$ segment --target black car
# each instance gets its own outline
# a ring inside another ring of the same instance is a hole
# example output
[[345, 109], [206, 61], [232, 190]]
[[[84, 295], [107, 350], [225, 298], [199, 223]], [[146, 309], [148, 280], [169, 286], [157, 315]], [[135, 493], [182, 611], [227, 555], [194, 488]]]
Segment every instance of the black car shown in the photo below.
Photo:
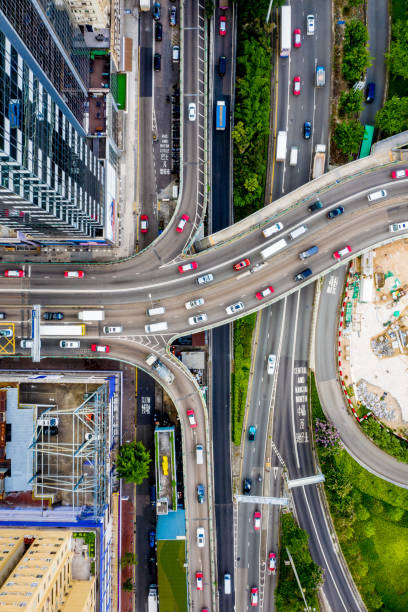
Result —
[[243, 487], [243, 491], [244, 495], [249, 495], [251, 491], [252, 481], [250, 478], [245, 478], [244, 480]]
[[169, 9], [169, 20], [170, 26], [176, 26], [177, 22], [177, 13], [176, 6], [172, 5]]
[[218, 73], [220, 77], [223, 77], [225, 75], [226, 71], [226, 66], [227, 58], [224, 56], [220, 56], [219, 58], [218, 69]]
[[306, 121], [305, 123], [304, 121], [304, 138], [306, 139], [311, 139], [312, 125], [310, 121]]
[[328, 219], [332, 219], [344, 213], [344, 207], [340, 206], [334, 209], [333, 209], [327, 213], [327, 217]]
[[161, 54], [157, 53], [155, 53], [154, 56], [154, 70], [156, 71], [160, 71], [161, 69]]
[[159, 2], [155, 2], [153, 6], [153, 17], [155, 20], [159, 20], [160, 19], [161, 11], [161, 6]]
[[57, 435], [58, 433], [58, 427], [56, 426], [39, 426], [38, 428], [39, 434], [42, 430], [43, 435], [47, 435], [48, 434], [53, 435]]
[[162, 41], [162, 25], [160, 22], [156, 22], [155, 27], [155, 37], [156, 41]]
[[323, 208], [323, 205], [320, 200], [317, 200], [315, 203], [308, 207], [309, 212], [313, 213]]
[[61, 320], [64, 318], [64, 314], [60, 312], [45, 312], [43, 316], [44, 319], [47, 320]]

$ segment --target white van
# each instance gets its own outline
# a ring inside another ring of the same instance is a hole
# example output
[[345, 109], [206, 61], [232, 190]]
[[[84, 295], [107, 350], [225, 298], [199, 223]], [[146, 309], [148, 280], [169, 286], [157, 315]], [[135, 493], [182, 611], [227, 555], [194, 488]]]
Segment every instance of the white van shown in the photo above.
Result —
[[291, 232], [289, 234], [289, 238], [293, 240], [300, 236], [306, 232], [307, 232], [308, 228], [306, 225], [301, 225], [303, 226], [300, 226]]
[[162, 307], [154, 307], [147, 309], [147, 315], [150, 316], [155, 316], [160, 315], [165, 313], [165, 307], [161, 306]]
[[263, 230], [263, 232], [262, 232], [264, 237], [267, 238], [276, 233], [277, 233], [283, 229], [283, 224], [279, 222], [278, 222], [273, 225]]
[[379, 199], [381, 199], [387, 196], [387, 191], [383, 190], [381, 190], [368, 194], [368, 201], [375, 201]]
[[196, 447], [196, 461], [197, 465], [202, 465], [203, 463], [204, 456], [203, 453], [203, 448], [202, 444], [197, 444]]
[[224, 574], [224, 591], [225, 595], [230, 595], [231, 593], [231, 576], [229, 573], [225, 573], [227, 574]]
[[299, 150], [297, 146], [292, 146], [290, 152], [290, 160], [289, 162], [290, 166], [296, 166], [298, 162], [298, 152]]
[[145, 325], [145, 331], [146, 333], [150, 333], [164, 331], [168, 329], [168, 325], [167, 322], [158, 322], [160, 323], [155, 323], [147, 325]]

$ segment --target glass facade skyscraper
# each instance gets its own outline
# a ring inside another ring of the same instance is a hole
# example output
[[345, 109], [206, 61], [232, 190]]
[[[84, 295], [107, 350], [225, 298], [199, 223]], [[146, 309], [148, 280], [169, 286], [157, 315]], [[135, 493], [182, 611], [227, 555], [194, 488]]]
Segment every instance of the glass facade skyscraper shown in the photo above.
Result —
[[87, 101], [89, 74], [89, 54], [80, 28], [74, 25], [62, 3], [56, 4], [49, 0], [0, 0], [0, 224], [24, 232], [35, 240], [45, 236], [53, 236], [59, 239], [102, 237], [104, 224], [104, 168], [91, 151], [86, 141], [86, 133], [83, 127]]

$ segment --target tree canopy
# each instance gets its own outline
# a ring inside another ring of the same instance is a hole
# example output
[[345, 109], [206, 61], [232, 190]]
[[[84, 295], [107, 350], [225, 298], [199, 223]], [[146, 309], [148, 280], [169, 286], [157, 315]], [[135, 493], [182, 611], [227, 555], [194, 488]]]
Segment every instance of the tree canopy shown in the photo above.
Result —
[[407, 60], [408, 38], [408, 21], [399, 20], [392, 26], [392, 38], [390, 50], [389, 52], [385, 54], [390, 70], [394, 75], [398, 75], [408, 80], [408, 64]]
[[399, 98], [398, 96], [394, 96], [384, 104], [383, 108], [378, 111], [375, 122], [377, 127], [383, 131], [388, 136], [399, 133], [408, 129], [408, 97]]
[[142, 442], [133, 442], [122, 445], [119, 449], [116, 464], [117, 473], [119, 477], [124, 479], [128, 483], [140, 484], [149, 476], [149, 467], [151, 460], [150, 453], [144, 446]]
[[336, 144], [343, 153], [348, 154], [350, 158], [359, 152], [364, 131], [363, 125], [357, 120], [346, 120], [336, 126], [333, 138]]

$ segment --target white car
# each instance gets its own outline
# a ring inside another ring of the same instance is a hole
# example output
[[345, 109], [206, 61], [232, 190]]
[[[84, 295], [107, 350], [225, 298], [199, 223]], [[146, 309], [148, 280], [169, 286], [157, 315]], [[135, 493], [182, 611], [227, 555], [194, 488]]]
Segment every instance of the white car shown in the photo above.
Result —
[[0, 336], [7, 337], [12, 337], [13, 335], [13, 330], [8, 328], [0, 328]]
[[396, 223], [389, 226], [389, 231], [392, 232], [404, 231], [408, 231], [408, 222], [398, 222], [400, 223]]
[[33, 340], [31, 339], [21, 339], [20, 342], [20, 347], [23, 348], [32, 348], [33, 346]]
[[120, 333], [123, 331], [123, 327], [121, 326], [104, 326], [103, 330], [105, 334], [109, 334]]
[[204, 528], [200, 527], [198, 528], [197, 529], [197, 546], [201, 548], [203, 548], [205, 545], [205, 532]]
[[268, 357], [267, 367], [267, 371], [268, 375], [273, 375], [275, 370], [276, 360], [276, 355], [274, 354], [270, 354]]
[[78, 340], [61, 340], [59, 344], [60, 347], [63, 348], [80, 348], [80, 341]]
[[188, 104], [188, 110], [189, 120], [191, 121], [195, 121], [196, 119], [196, 104], [192, 102]]
[[204, 298], [198, 298], [193, 300], [192, 300], [185, 303], [185, 308], [189, 310], [200, 306], [204, 304], [205, 301]]
[[242, 302], [238, 302], [234, 304], [227, 307], [226, 310], [227, 314], [231, 315], [243, 309], [244, 309], [244, 303]]
[[262, 232], [264, 237], [267, 238], [276, 233], [277, 233], [282, 230], [284, 226], [283, 225], [283, 224], [279, 222], [263, 230], [263, 232]]
[[208, 314], [202, 313], [195, 316], [189, 317], [188, 321], [190, 325], [192, 325], [199, 324], [199, 323], [207, 321], [208, 318], [207, 315]]
[[197, 278], [197, 282], [199, 285], [206, 284], [212, 282], [214, 278], [213, 275], [214, 274], [209, 273], [205, 275]]
[[315, 16], [311, 14], [308, 14], [306, 20], [307, 18], [307, 35], [314, 35], [315, 31]]

